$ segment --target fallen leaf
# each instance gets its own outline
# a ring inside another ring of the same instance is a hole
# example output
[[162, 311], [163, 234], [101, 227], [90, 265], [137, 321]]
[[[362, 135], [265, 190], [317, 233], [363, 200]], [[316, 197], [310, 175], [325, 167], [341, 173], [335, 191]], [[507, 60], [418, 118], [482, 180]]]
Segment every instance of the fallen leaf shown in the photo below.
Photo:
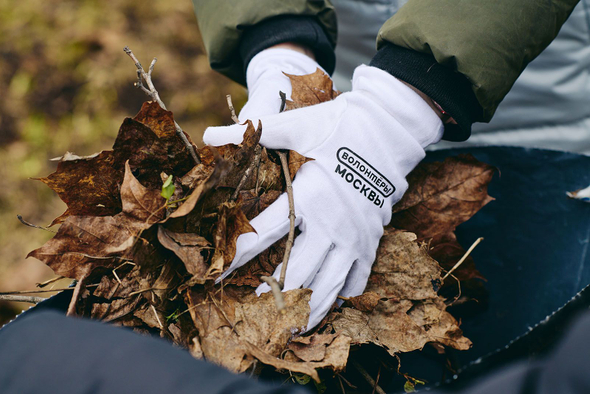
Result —
[[437, 262], [428, 255], [425, 247], [421, 246], [416, 242], [417, 238], [415, 234], [391, 229], [387, 229], [381, 239], [377, 255], [365, 292], [372, 292], [383, 298], [398, 300], [419, 300], [437, 298], [437, 293], [432, 283], [440, 279], [441, 270]]
[[283, 73], [291, 80], [292, 89], [291, 100], [286, 101], [285, 111], [317, 104], [331, 100], [337, 97], [341, 93], [333, 89], [333, 83], [330, 77], [324, 72], [318, 68], [314, 73], [300, 76]]
[[171, 112], [161, 109], [156, 102], [146, 102], [134, 119], [126, 118], [121, 126], [117, 137], [113, 146], [114, 168], [123, 168], [124, 163], [128, 161], [136, 177], [142, 184], [151, 189], [160, 190], [162, 185], [160, 173], [164, 172], [175, 177], [182, 177], [194, 166], [194, 162], [180, 138], [176, 135]]
[[62, 223], [69, 216], [109, 216], [117, 214], [121, 209], [121, 204], [119, 188], [123, 178], [123, 172], [114, 168], [114, 157], [112, 151], [103, 151], [97, 154], [87, 157], [80, 157], [68, 153], [61, 158], [55, 172], [44, 178], [35, 178], [46, 184], [57, 193], [62, 200], [67, 204], [66, 212], [54, 220], [51, 225]]
[[345, 300], [344, 307], [351, 307], [363, 312], [371, 312], [376, 307], [378, 303], [383, 297], [376, 293], [369, 291], [365, 291], [362, 295], [350, 298]]
[[221, 205], [218, 217], [217, 225], [214, 231], [214, 243], [215, 251], [207, 275], [208, 276], [216, 275], [221, 273], [227, 269], [235, 257], [236, 251], [236, 242], [238, 237], [242, 234], [255, 231], [240, 208], [235, 204], [227, 203]]
[[462, 350], [468, 349], [472, 342], [463, 337], [457, 322], [446, 310], [446, 305], [433, 286], [440, 281], [440, 267], [428, 254], [425, 247], [416, 242], [416, 234], [387, 228], [377, 251], [377, 259], [373, 266], [366, 291], [376, 293], [380, 298], [375, 308], [368, 312], [344, 307], [341, 312], [335, 312], [328, 321], [334, 328], [336, 333], [340, 333], [351, 337], [353, 344], [373, 343], [386, 349], [392, 355], [401, 352], [408, 352], [421, 349], [427, 342], [436, 342]]
[[411, 186], [403, 197], [393, 208], [393, 215], [389, 226], [410, 231], [416, 234], [419, 239], [431, 238], [454, 231], [457, 226], [470, 218], [480, 209], [494, 199], [487, 194], [487, 187], [493, 176], [495, 168], [479, 161], [470, 155], [461, 155], [453, 158], [447, 158], [444, 162], [426, 163], [421, 163], [408, 176], [408, 182]]
[[295, 338], [289, 342], [288, 347], [298, 358], [304, 361], [321, 361], [325, 358], [327, 349], [337, 336], [336, 334], [315, 334], [311, 336]]
[[166, 230], [163, 226], [158, 226], [158, 240], [164, 247], [172, 251], [183, 263], [188, 273], [195, 278], [202, 278], [204, 282], [208, 268], [209, 268], [205, 261], [204, 250], [211, 248], [211, 245], [205, 238], [193, 233], [176, 233]]
[[304, 156], [295, 151], [289, 151], [288, 163], [289, 173], [292, 181], [294, 179], [296, 174], [302, 165], [309, 161], [312, 161], [313, 159]]

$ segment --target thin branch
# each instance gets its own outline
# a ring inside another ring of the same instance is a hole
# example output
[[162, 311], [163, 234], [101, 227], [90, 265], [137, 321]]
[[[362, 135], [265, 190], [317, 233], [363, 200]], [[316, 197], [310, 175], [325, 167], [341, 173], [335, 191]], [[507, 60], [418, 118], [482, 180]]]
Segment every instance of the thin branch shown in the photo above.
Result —
[[475, 248], [475, 247], [485, 238], [481, 237], [474, 242], [459, 261], [443, 276], [442, 281], [443, 281], [454, 271], [461, 265]]
[[128, 297], [129, 297], [143, 293], [149, 291], [162, 291], [169, 290], [169, 288], [146, 288], [148, 289], [144, 289], [136, 291], [129, 293]]
[[280, 289], [284, 289], [284, 285], [288, 262], [294, 241], [295, 227], [295, 215], [293, 191], [287, 157], [285, 153], [280, 151], [278, 153], [280, 159], [284, 174], [286, 185], [286, 191], [288, 196], [289, 208], [289, 216], [290, 226], [283, 259], [279, 282]]
[[[259, 166], [261, 158], [261, 153], [262, 149], [259, 144], [255, 147], [255, 151], [253, 159], [240, 180], [230, 199], [232, 201], [236, 201], [243, 186], [248, 178], [255, 167]], [[227, 102], [231, 115], [231, 117], [235, 124], [239, 124], [239, 120], [236, 114], [231, 97], [231, 95], [226, 95]], [[261, 129], [261, 124], [259, 120], [258, 129]]]
[[241, 178], [239, 183], [231, 197], [231, 201], [236, 201], [242, 188], [247, 180], [254, 169], [260, 165], [262, 148], [258, 143], [255, 148], [253, 159]]
[[25, 225], [29, 227], [35, 228], [47, 231], [53, 233], [57, 233], [57, 232], [46, 227], [41, 226], [33, 224], [24, 220], [22, 216], [17, 214], [17, 217], [20, 222]]
[[355, 390], [357, 389], [357, 387], [347, 380], [341, 373], [337, 373], [336, 375], [349, 387]]
[[47, 299], [42, 297], [29, 296], [7, 295], [0, 295], [0, 301], [22, 302], [37, 304]]
[[[295, 215], [293, 191], [292, 186], [287, 157], [285, 152], [278, 151], [278, 153], [281, 163], [285, 179], [286, 187], [286, 191], [288, 196], [290, 225], [288, 237], [285, 248], [285, 252], [283, 257], [283, 261], [279, 281], [279, 285], [282, 291], [284, 287], [285, 278], [287, 269], [288, 262], [294, 241], [295, 225]], [[281, 99], [281, 106], [279, 112], [283, 112], [286, 105], [286, 94], [279, 90], [279, 95]]]
[[0, 295], [10, 295], [29, 294], [45, 293], [52, 292], [58, 292], [63, 291], [72, 290], [75, 288], [71, 287], [66, 288], [56, 289], [36, 290], [16, 291], [6, 292], [0, 292]]
[[375, 382], [375, 385], [373, 389], [372, 394], [375, 394], [376, 389], [378, 386], [381, 372], [381, 368], [382, 366], [380, 363], [377, 375]]
[[236, 112], [232, 102], [231, 95], [227, 94], [226, 97], [227, 103], [231, 114], [231, 118], [237, 125], [239, 122], [239, 120], [236, 114]]
[[343, 385], [341, 376], [339, 375], [337, 375], [339, 380], [340, 386], [342, 393], [342, 394], [346, 394], [346, 390], [345, 390]]
[[40, 288], [46, 287], [48, 285], [56, 282], [60, 280], [66, 278], [63, 276], [59, 276], [41, 283], [37, 283], [36, 286]]
[[116, 270], [117, 270], [128, 264], [131, 265], [135, 266], [136, 264], [132, 262], [128, 261], [126, 261], [120, 265], [114, 269], [113, 268], [112, 272], [115, 278], [119, 283], [119, 284], [123, 285], [119, 277], [116, 272]]
[[270, 276], [261, 276], [261, 279], [271, 287], [272, 293], [275, 300], [275, 304], [278, 311], [281, 312], [285, 309], [285, 303], [284, 298], [281, 287], [274, 277]]
[[66, 316], [75, 316], [76, 314], [76, 305], [78, 300], [84, 283], [89, 272], [89, 269], [84, 276], [77, 282], [72, 295], [67, 311]]
[[156, 309], [155, 309], [154, 305], [150, 305], [153, 311], [157, 321], [161, 329], [164, 329], [164, 327], [162, 323], [161, 322]]
[[[130, 48], [126, 46], [124, 49], [125, 53], [133, 60], [137, 69], [138, 80], [135, 84], [136, 87], [140, 89], [158, 103], [162, 109], [167, 110], [167, 109], [154, 86], [151, 76], [154, 69], [157, 58], [153, 59], [150, 65], [147, 74], [141, 64]], [[176, 133], [183, 142], [196, 164], [200, 164], [200, 160], [195, 151], [193, 146], [188, 139], [181, 128], [175, 120], [174, 122]], [[144, 80], [147, 85], [147, 89], [144, 84]]]
[[462, 293], [461, 287], [461, 283], [457, 277], [455, 275], [451, 274], [449, 275], [456, 280], [458, 287], [458, 293], [450, 304], [447, 305], [450, 306], [452, 305], [461, 297]]
[[375, 381], [363, 367], [355, 360], [351, 360], [352, 364], [365, 379], [365, 380], [375, 389], [373, 390], [379, 394], [386, 394], [385, 392]]

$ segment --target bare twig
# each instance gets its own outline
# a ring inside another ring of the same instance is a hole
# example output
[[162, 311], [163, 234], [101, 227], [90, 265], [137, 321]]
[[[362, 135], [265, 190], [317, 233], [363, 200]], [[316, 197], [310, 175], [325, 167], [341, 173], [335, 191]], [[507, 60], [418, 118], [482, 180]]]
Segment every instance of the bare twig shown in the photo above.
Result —
[[161, 322], [156, 309], [155, 309], [154, 305], [150, 305], [153, 311], [157, 321], [161, 329], [164, 329], [164, 327]]
[[459, 261], [443, 276], [442, 281], [443, 281], [454, 271], [461, 265], [475, 248], [475, 247], [485, 238], [481, 237], [474, 242]]
[[379, 394], [385, 394], [385, 392], [375, 381], [363, 367], [355, 360], [351, 360], [352, 364], [365, 379], [374, 389], [375, 392]]
[[339, 374], [338, 376], [339, 382], [342, 393], [342, 394], [346, 394], [346, 392], [343, 385], [341, 376]]
[[[286, 152], [278, 151], [285, 179], [289, 205], [289, 213], [290, 227], [284, 253], [280, 275], [278, 283], [274, 277], [270, 276], [263, 276], [260, 278], [270, 286], [273, 294], [278, 311], [281, 312], [284, 310], [285, 306], [284, 298], [282, 292], [284, 286], [288, 262], [293, 244], [294, 240], [295, 226], [295, 216], [293, 191]], [[281, 113], [284, 109], [286, 101], [286, 96], [283, 92], [279, 92], [282, 102], [280, 111]]]
[[169, 288], [146, 288], [148, 289], [144, 289], [136, 291], [129, 293], [128, 297], [130, 297], [139, 294], [149, 291], [162, 291], [169, 290]]
[[46, 227], [41, 226], [30, 223], [23, 219], [22, 216], [17, 214], [17, 217], [20, 222], [25, 225], [29, 227], [40, 229], [53, 233], [57, 233], [57, 232]]
[[128, 261], [126, 261], [120, 265], [114, 269], [113, 268], [112, 272], [116, 280], [122, 285], [122, 283], [119, 277], [116, 272], [116, 270], [117, 270], [128, 264], [131, 265], [135, 266], [136, 264], [132, 262]]
[[37, 304], [45, 300], [46, 298], [41, 297], [29, 296], [7, 295], [0, 295], [0, 301], [22, 302]]
[[73, 292], [71, 300], [68, 307], [66, 315], [69, 316], [75, 316], [76, 314], [76, 305], [85, 281], [90, 270], [88, 269], [81, 279], [77, 282]]
[[13, 295], [32, 294], [42, 293], [55, 292], [64, 291], [68, 290], [72, 290], [75, 288], [71, 287], [66, 288], [56, 289], [36, 290], [16, 291], [4, 292], [0, 292], [0, 295]]
[[372, 394], [375, 394], [376, 388], [380, 386], [378, 386], [381, 372], [381, 368], [382, 366], [380, 363], [377, 375], [375, 382], [374, 388], [373, 389]]
[[[285, 249], [279, 281], [279, 285], [282, 291], [284, 287], [285, 278], [287, 269], [288, 262], [294, 241], [295, 223], [295, 214], [293, 192], [287, 157], [285, 152], [279, 151], [278, 154], [281, 162], [286, 184], [286, 191], [288, 196], [290, 225], [287, 242], [286, 243]], [[286, 94], [279, 90], [279, 95], [281, 99], [281, 106], [279, 112], [283, 112], [286, 104]]]
[[48, 285], [56, 282], [60, 280], [66, 278], [62, 276], [59, 276], [41, 283], [37, 283], [36, 286], [40, 288], [46, 287]]
[[[231, 201], [236, 201], [243, 186], [248, 178], [255, 167], [259, 166], [261, 158], [261, 146], [258, 144], [255, 148], [255, 152], [252, 161], [249, 166], [244, 173], [231, 197]], [[231, 113], [231, 117], [235, 124], [239, 124], [239, 120], [236, 114], [231, 97], [231, 95], [226, 95], [227, 102], [229, 109]], [[261, 126], [260, 120], [257, 128], [260, 130]]]
[[272, 293], [275, 300], [275, 304], [279, 312], [282, 312], [285, 308], [285, 303], [281, 287], [274, 277], [270, 276], [262, 276], [261, 279], [271, 287]]
[[339, 379], [345, 383], [346, 383], [347, 386], [355, 390], [357, 389], [357, 387], [347, 380], [341, 373], [340, 373], [335, 374], [339, 377]]
[[238, 185], [233, 193], [231, 197], [231, 201], [236, 201], [242, 188], [246, 181], [249, 177], [252, 172], [259, 164], [261, 159], [261, 154], [262, 148], [259, 144], [255, 148], [253, 159], [248, 167], [244, 173]]
[[278, 151], [278, 153], [282, 166], [285, 178], [286, 186], [286, 191], [288, 196], [289, 208], [289, 214], [290, 226], [283, 259], [279, 282], [280, 289], [284, 289], [284, 285], [288, 262], [294, 241], [295, 227], [295, 214], [293, 192], [287, 157], [285, 152]]
[[228, 94], [226, 97], [227, 103], [231, 114], [231, 118], [237, 125], [239, 122], [239, 120], [236, 114], [231, 97], [232, 96]]
[[461, 287], [461, 283], [457, 277], [455, 275], [451, 274], [449, 275], [456, 280], [458, 287], [458, 292], [457, 296], [455, 296], [453, 300], [448, 306], [452, 305], [461, 297], [462, 293]]
[[[125, 53], [134, 61], [137, 71], [138, 80], [135, 84], [136, 87], [140, 89], [158, 103], [162, 109], [167, 110], [166, 106], [161, 99], [158, 92], [155, 88], [151, 77], [157, 58], [154, 58], [151, 63], [147, 72], [146, 73], [141, 64], [129, 47], [124, 48]], [[200, 160], [197, 155], [192, 144], [188, 140], [182, 129], [175, 120], [174, 122], [176, 133], [183, 142], [196, 164], [200, 164]], [[147, 87], [143, 84], [144, 80]]]

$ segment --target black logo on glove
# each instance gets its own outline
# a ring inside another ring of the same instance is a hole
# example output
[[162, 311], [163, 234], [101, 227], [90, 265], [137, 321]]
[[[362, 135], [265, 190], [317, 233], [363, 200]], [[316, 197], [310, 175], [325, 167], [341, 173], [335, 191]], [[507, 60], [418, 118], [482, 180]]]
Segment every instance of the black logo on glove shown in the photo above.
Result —
[[[360, 156], [348, 148], [342, 147], [337, 152], [337, 160], [346, 167], [342, 167], [338, 164], [335, 172], [352, 185], [356, 189], [376, 205], [382, 208], [384, 199], [395, 192], [395, 186], [384, 176]], [[380, 198], [375, 191], [376, 191], [385, 198]]]

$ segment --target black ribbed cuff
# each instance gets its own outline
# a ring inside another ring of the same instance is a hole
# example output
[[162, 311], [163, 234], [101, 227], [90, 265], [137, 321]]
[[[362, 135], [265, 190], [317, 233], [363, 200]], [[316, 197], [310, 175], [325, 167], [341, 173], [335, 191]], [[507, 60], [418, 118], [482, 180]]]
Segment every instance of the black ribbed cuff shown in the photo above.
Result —
[[259, 23], [252, 27], [246, 30], [240, 43], [240, 53], [244, 66], [244, 75], [250, 61], [257, 53], [274, 45], [287, 42], [294, 42], [306, 46], [312, 50], [318, 63], [331, 75], [335, 67], [335, 60], [334, 47], [323, 30], [320, 24], [315, 18], [308, 16], [299, 16], [287, 15], [272, 18]]
[[408, 49], [388, 43], [378, 51], [369, 64], [386, 71], [395, 77], [415, 87], [436, 102], [451, 116], [456, 120], [457, 124], [445, 124], [443, 139], [450, 141], [464, 141], [468, 139], [471, 133], [471, 127], [474, 122], [482, 120], [483, 110], [473, 92], [470, 83], [465, 76], [437, 63], [433, 56]]

